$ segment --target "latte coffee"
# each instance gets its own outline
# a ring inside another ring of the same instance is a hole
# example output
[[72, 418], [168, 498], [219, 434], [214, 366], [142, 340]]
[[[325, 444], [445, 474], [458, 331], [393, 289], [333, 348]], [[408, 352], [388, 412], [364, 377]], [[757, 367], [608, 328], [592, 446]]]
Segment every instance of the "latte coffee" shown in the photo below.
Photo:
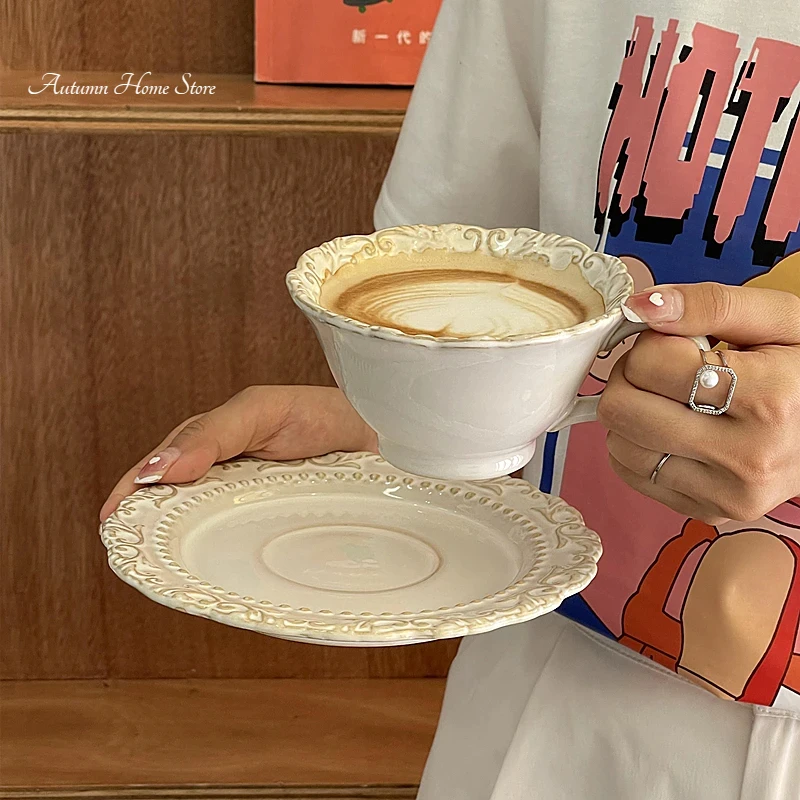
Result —
[[573, 264], [563, 270], [553, 270], [545, 263], [534, 258], [516, 259], [498, 257], [484, 253], [461, 253], [432, 249], [417, 254], [354, 258], [352, 263], [344, 265], [323, 283], [320, 298], [321, 305], [338, 314], [364, 323], [398, 330], [405, 333], [464, 339], [478, 337], [502, 339], [511, 336], [524, 336], [568, 328], [605, 314], [603, 297], [588, 284], [578, 267]]

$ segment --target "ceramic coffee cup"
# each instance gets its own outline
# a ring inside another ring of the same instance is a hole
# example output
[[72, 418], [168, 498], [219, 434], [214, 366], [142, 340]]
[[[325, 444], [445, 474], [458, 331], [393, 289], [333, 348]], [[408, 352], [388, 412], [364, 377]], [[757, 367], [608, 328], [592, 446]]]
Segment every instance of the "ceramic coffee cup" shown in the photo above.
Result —
[[[596, 356], [647, 327], [626, 321], [620, 307], [633, 290], [633, 282], [623, 263], [613, 256], [598, 253], [572, 238], [521, 228], [485, 229], [470, 225], [446, 224], [437, 226], [406, 226], [364, 235], [340, 237], [304, 253], [286, 279], [293, 300], [312, 323], [336, 381], [358, 413], [377, 432], [382, 456], [396, 467], [418, 475], [451, 480], [481, 480], [508, 474], [524, 466], [533, 456], [536, 439], [545, 432], [596, 419], [599, 397], [576, 398]], [[364, 323], [332, 312], [319, 303], [324, 282], [357, 254], [361, 259], [422, 252], [431, 248], [449, 252], [481, 252], [508, 259], [537, 258], [556, 272], [577, 264], [585, 280], [603, 297], [605, 312], [572, 327], [531, 335], [462, 339], [408, 333]]]

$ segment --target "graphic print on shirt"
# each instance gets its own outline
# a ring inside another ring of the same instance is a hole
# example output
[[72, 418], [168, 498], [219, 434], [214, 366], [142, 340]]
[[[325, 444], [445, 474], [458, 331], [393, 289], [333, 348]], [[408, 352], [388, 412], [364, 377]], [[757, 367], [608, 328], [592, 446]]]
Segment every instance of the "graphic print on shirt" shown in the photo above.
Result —
[[651, 266], [665, 258], [664, 244], [675, 262], [668, 280], [675, 282], [711, 280], [738, 284], [772, 267], [788, 253], [800, 248], [800, 204], [796, 198], [800, 179], [800, 137], [794, 136], [798, 121], [796, 91], [800, 81], [800, 45], [757, 38], [745, 58], [738, 35], [698, 23], [692, 28], [690, 41], [681, 46], [677, 20], [670, 20], [655, 47], [653, 19], [638, 17], [609, 106], [612, 111], [600, 158], [595, 216], [598, 235], [609, 223], [608, 242], [624, 252], [625, 246]]
[[[800, 45], [766, 39], [743, 42], [737, 34], [699, 23], [664, 22], [658, 34], [653, 18], [637, 17], [623, 56], [619, 79], [611, 93], [611, 114], [599, 161], [595, 218], [600, 248], [625, 260], [640, 291], [656, 284], [707, 280], [800, 292]], [[756, 524], [731, 523], [717, 528], [680, 516], [633, 491], [615, 476], [608, 464], [604, 430], [597, 424], [575, 426], [567, 435], [549, 435], [542, 463], [543, 489], [548, 482], [570, 502], [580, 503], [588, 524], [601, 534], [605, 551], [596, 580], [580, 595], [562, 604], [562, 613], [610, 636], [723, 697], [769, 705], [774, 703], [800, 710], [800, 501], [788, 502]], [[581, 394], [598, 394], [627, 343], [605, 359], [597, 358]], [[556, 453], [566, 451], [563, 466]]]

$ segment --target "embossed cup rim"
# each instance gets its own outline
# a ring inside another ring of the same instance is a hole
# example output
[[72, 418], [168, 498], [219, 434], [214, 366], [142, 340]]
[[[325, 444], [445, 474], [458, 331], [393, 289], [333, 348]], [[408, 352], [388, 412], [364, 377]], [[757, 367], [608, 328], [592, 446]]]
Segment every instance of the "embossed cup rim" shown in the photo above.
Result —
[[[336, 327], [372, 337], [429, 347], [472, 348], [516, 347], [534, 343], [547, 342], [582, 334], [612, 321], [617, 322], [622, 318], [621, 304], [633, 291], [633, 281], [622, 261], [614, 256], [597, 252], [572, 237], [546, 233], [523, 227], [484, 228], [476, 225], [447, 223], [438, 225], [409, 225], [380, 230], [372, 234], [337, 237], [303, 253], [285, 279], [293, 301], [309, 317]], [[382, 255], [419, 252], [429, 249], [440, 249], [452, 252], [482, 252], [519, 259], [534, 255], [545, 256], [553, 269], [564, 269], [572, 263], [578, 266], [587, 282], [602, 295], [606, 310], [604, 314], [569, 327], [532, 334], [517, 334], [499, 338], [483, 336], [460, 338], [407, 333], [390, 327], [371, 325], [329, 310], [319, 303], [323, 283], [357, 254]]]

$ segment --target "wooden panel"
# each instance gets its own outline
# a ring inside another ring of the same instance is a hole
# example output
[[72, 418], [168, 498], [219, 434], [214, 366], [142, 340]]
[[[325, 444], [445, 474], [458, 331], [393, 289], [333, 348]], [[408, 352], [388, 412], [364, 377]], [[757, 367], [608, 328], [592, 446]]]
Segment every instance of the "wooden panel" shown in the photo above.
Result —
[[35, 786], [200, 784], [413, 785], [419, 781], [435, 729], [443, 693], [442, 680], [256, 681], [117, 681], [5, 682], [2, 686], [3, 753], [0, 780], [2, 787]]
[[12, 134], [0, 137], [1, 184], [0, 359], [2, 548], [0, 591], [3, 625], [2, 678], [172, 677], [411, 677], [444, 675], [454, 651], [454, 644], [380, 650], [325, 648], [283, 642], [176, 613], [150, 602], [111, 575], [97, 535], [97, 509], [118, 476], [184, 417], [218, 404], [249, 383], [330, 383], [330, 377], [311, 330], [289, 300], [282, 278], [302, 250], [338, 234], [370, 230], [371, 210], [394, 143], [387, 137], [232, 137], [181, 135], [92, 137]]
[[89, 70], [175, 72], [253, 72], [253, 0], [119, 0], [4, 0], [0, 5], [0, 65], [12, 69], [31, 69], [43, 71]]
[[[386, 133], [392, 136], [399, 131], [410, 94], [407, 88], [316, 87], [256, 84], [246, 75], [193, 75], [198, 85], [214, 87], [214, 94], [182, 94], [186, 87], [180, 75], [160, 74], [143, 81], [141, 94], [135, 86], [116, 93], [115, 88], [128, 85], [118, 73], [96, 72], [65, 73], [43, 81], [40, 73], [14, 71], [0, 75], [0, 131], [92, 132], [137, 133], [149, 131], [187, 131], [199, 133], [332, 132]], [[166, 87], [166, 94], [150, 94], [147, 90], [155, 86]]]
[[23, 151], [11, 137], [0, 137], [0, 158], [5, 174], [0, 183], [0, 397], [0, 504], [2, 510], [0, 576], [0, 602], [2, 675], [28, 676], [103, 674], [105, 659], [103, 575], [91, 512], [98, 498], [98, 478], [95, 376], [88, 344], [93, 332], [86, 302], [92, 273], [85, 268], [86, 227], [90, 212], [86, 186], [88, 172], [84, 141], [51, 140], [48, 148]]

